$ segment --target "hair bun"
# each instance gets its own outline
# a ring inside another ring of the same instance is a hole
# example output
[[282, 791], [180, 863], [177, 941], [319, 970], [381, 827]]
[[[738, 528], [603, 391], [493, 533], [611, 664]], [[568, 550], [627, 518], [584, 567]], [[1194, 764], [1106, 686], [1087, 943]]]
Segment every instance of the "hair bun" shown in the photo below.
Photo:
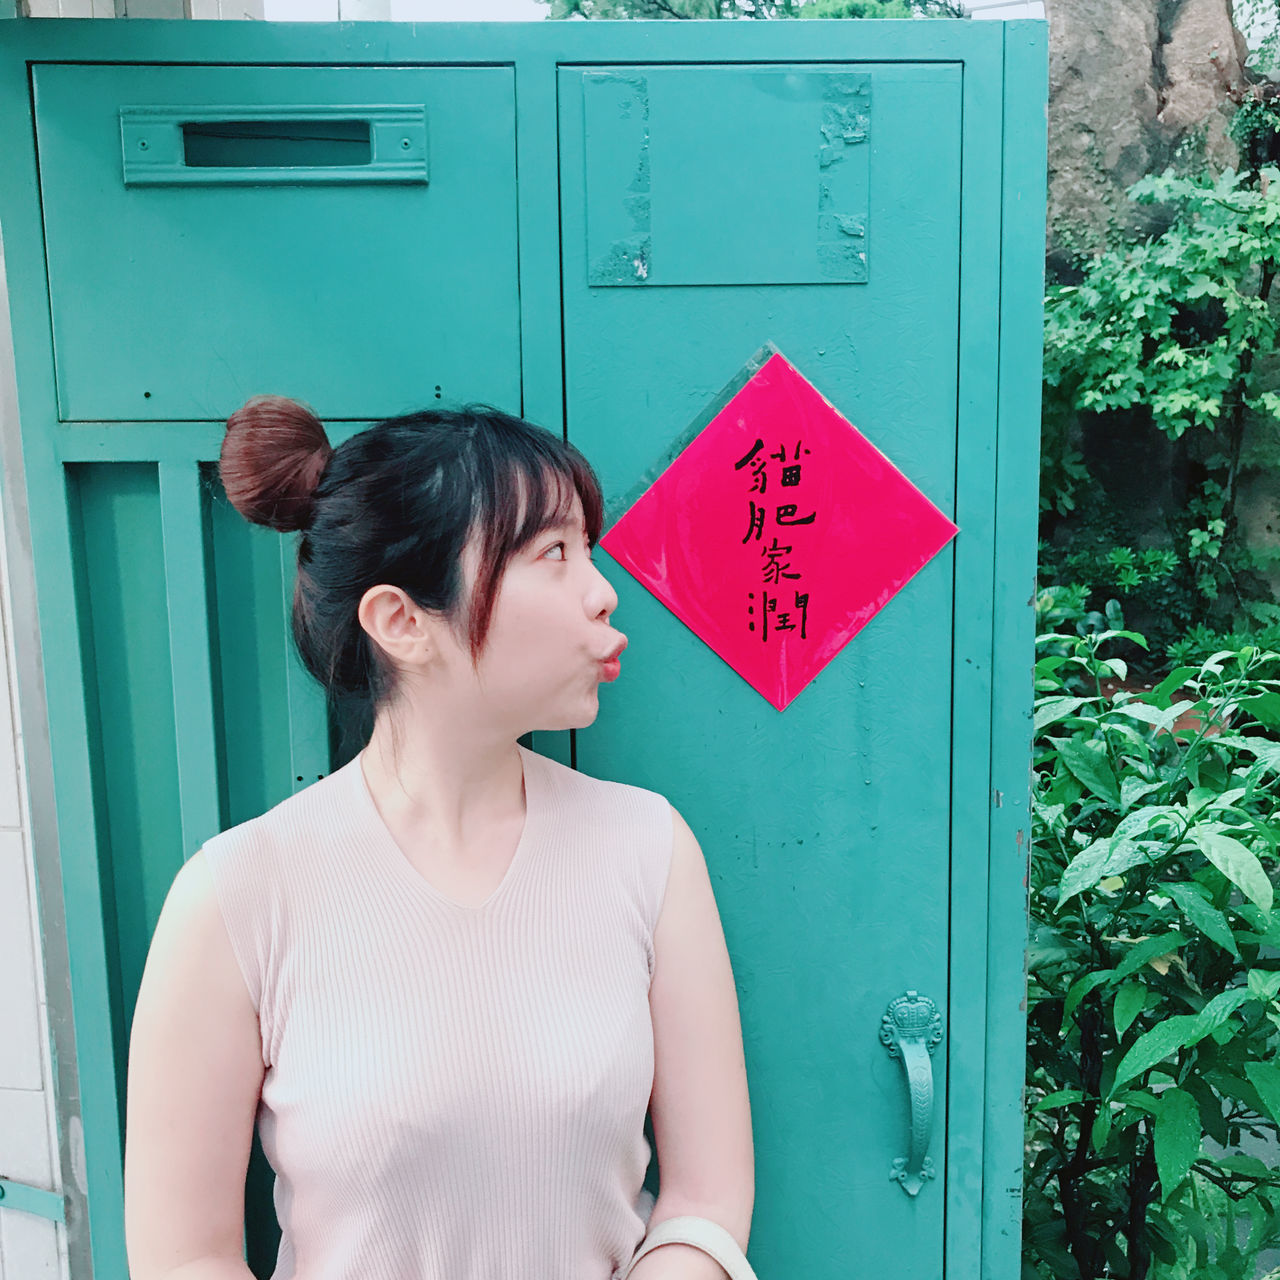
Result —
[[219, 474], [228, 499], [246, 519], [285, 532], [309, 527], [312, 519], [314, 491], [333, 452], [321, 421], [302, 403], [284, 396], [266, 395], [251, 398], [228, 418], [219, 460]]

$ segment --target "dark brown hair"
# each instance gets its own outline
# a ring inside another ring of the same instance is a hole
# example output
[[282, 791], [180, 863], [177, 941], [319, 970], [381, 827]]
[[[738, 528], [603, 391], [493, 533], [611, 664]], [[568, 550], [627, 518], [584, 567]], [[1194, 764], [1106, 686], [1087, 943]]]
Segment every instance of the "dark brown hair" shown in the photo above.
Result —
[[[218, 464], [226, 496], [247, 519], [282, 531], [301, 530], [291, 628], [302, 661], [333, 701], [354, 696], [374, 711], [395, 692], [395, 671], [357, 620], [357, 605], [370, 586], [384, 583], [401, 588], [421, 608], [443, 614], [465, 634], [474, 661], [483, 648], [502, 575], [511, 557], [544, 531], [568, 518], [575, 494], [581, 499], [590, 545], [599, 538], [602, 520], [601, 490], [591, 466], [578, 450], [546, 429], [484, 404], [426, 410], [384, 420], [331, 448], [321, 421], [302, 403], [280, 396], [254, 397], [229, 417]], [[463, 599], [462, 550], [474, 537], [479, 567], [470, 599]]]

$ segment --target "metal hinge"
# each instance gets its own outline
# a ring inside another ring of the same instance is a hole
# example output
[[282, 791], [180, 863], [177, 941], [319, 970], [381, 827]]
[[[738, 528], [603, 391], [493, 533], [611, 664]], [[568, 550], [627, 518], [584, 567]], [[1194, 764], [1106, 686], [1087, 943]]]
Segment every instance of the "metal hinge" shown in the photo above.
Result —
[[66, 1224], [65, 1197], [60, 1193], [5, 1179], [0, 1177], [0, 1210], [15, 1210]]

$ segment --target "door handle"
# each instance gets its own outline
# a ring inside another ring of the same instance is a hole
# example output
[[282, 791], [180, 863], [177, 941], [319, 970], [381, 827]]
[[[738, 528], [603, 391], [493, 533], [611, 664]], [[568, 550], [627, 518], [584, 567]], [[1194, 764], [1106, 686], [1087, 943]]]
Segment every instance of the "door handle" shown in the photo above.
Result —
[[934, 1001], [910, 989], [906, 994], [891, 1001], [882, 1017], [880, 1037], [891, 1057], [899, 1058], [903, 1064], [910, 1101], [910, 1126], [907, 1155], [894, 1158], [889, 1176], [910, 1196], [916, 1196], [926, 1180], [935, 1177], [932, 1159], [927, 1155], [932, 1133], [933, 1115], [933, 1082], [931, 1056], [942, 1037], [942, 1020]]

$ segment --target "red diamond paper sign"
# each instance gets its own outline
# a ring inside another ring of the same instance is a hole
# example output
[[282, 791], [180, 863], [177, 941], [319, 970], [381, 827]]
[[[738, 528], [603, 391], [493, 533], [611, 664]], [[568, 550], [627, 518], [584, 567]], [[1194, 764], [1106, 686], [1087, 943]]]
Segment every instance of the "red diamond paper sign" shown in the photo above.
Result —
[[723, 405], [632, 502], [599, 544], [774, 706], [783, 710], [865, 624], [959, 531], [936, 507], [772, 346], [765, 346], [717, 401]]

